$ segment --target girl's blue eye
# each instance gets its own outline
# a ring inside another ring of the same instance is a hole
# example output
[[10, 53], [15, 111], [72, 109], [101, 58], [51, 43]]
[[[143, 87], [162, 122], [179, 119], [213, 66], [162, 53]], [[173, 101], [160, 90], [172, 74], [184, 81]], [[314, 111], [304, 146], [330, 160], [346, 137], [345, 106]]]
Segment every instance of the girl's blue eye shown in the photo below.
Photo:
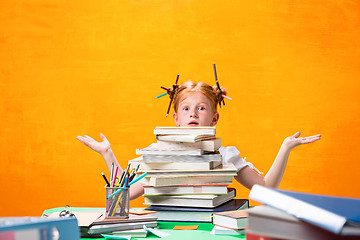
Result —
[[199, 110], [205, 110], [205, 107], [199, 107]]
[[187, 111], [190, 109], [188, 107], [184, 107], [184, 110]]

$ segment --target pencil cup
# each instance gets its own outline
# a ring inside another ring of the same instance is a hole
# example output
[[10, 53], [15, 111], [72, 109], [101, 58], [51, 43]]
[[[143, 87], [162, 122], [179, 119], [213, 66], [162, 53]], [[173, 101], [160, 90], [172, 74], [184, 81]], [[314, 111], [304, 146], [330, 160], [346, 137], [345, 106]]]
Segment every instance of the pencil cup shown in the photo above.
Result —
[[129, 188], [111, 187], [105, 187], [106, 191], [106, 213], [105, 218], [128, 218], [129, 216]]

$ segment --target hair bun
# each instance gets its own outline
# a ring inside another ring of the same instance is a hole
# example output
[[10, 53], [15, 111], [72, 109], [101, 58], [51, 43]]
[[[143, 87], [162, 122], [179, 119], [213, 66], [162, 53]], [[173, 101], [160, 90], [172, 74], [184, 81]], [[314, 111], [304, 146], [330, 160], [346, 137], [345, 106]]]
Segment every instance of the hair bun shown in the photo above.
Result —
[[214, 85], [213, 88], [216, 93], [217, 97], [217, 102], [221, 108], [221, 102], [222, 102], [224, 106], [225, 104], [223, 95], [225, 95], [226, 97], [227, 93], [227, 92], [225, 88], [220, 87], [220, 90], [219, 87], [216, 85]]

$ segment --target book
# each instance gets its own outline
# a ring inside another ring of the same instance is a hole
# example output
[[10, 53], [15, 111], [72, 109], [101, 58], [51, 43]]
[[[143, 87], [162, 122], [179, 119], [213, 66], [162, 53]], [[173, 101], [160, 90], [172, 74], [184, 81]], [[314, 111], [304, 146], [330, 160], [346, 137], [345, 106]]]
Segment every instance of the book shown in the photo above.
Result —
[[132, 230], [116, 231], [110, 233], [107, 235], [114, 236], [122, 236], [139, 237], [147, 237], [147, 230], [143, 229], [136, 229]]
[[146, 176], [145, 181], [147, 181], [146, 185], [149, 185], [157, 187], [168, 186], [181, 185], [198, 183], [196, 184], [209, 184], [216, 183], [227, 184], [232, 183], [232, 179], [234, 175], [235, 174], [219, 174], [215, 175], [211, 174], [207, 174], [205, 175], [195, 175], [191, 176], [187, 175], [166, 175], [147, 177]]
[[215, 135], [216, 133], [216, 127], [156, 127], [154, 130], [154, 134], [157, 135], [164, 135], [179, 134], [179, 135], [183, 134], [196, 135], [194, 134], [203, 135]]
[[186, 149], [186, 148], [179, 149], [181, 148], [172, 148], [171, 146], [166, 148], [167, 147], [162, 147], [160, 148], [157, 143], [152, 143], [152, 144], [145, 148], [140, 149], [136, 149], [136, 154], [139, 155], [143, 154], [144, 155], [194, 155], [198, 156], [203, 154], [205, 152], [201, 149], [189, 148]]
[[87, 233], [91, 235], [92, 234], [96, 234], [107, 233], [116, 231], [125, 230], [142, 229], [144, 226], [149, 227], [156, 227], [158, 224], [156, 220], [155, 221], [137, 222], [128, 222], [109, 224], [99, 225], [95, 225], [88, 228]]
[[200, 207], [213, 208], [233, 199], [236, 195], [236, 190], [232, 188], [227, 194], [223, 195], [173, 195], [167, 196], [169, 195], [148, 196], [144, 196], [144, 205], [152, 205], [173, 206], [177, 206]]
[[251, 233], [256, 235], [265, 236], [270, 238], [283, 239], [296, 239], [300, 240], [305, 239], [313, 240], [324, 239], [330, 240], [341, 239], [351, 239], [360, 238], [357, 236], [342, 236], [331, 232], [317, 226], [301, 220], [287, 213], [277, 209], [264, 205], [256, 206], [256, 207], [244, 210], [249, 214], [248, 220], [248, 224], [247, 233]]
[[230, 165], [224, 166], [220, 165], [213, 169], [208, 170], [194, 169], [183, 169], [177, 170], [179, 169], [167, 170], [156, 170], [150, 169], [146, 171], [147, 173], [147, 177], [158, 176], [165, 175], [169, 176], [174, 175], [180, 176], [181, 175], [191, 176], [204, 175], [218, 175], [231, 174], [234, 176], [236, 175], [238, 171], [235, 167]]
[[214, 169], [222, 164], [222, 161], [197, 162], [187, 162], [185, 165], [184, 162], [148, 162], [146, 163], [141, 160], [130, 160], [131, 166], [135, 167], [136, 169], [137, 165], [140, 165], [138, 171], [141, 172], [145, 172], [151, 170], [186, 170], [190, 169], [197, 170], [209, 170]]
[[[164, 148], [179, 149], [202, 149], [203, 151], [210, 152], [214, 152], [218, 150], [221, 146], [221, 138], [217, 138], [215, 139], [207, 140], [203, 140], [194, 142], [176, 141], [167, 141], [157, 140], [157, 145], [160, 149]], [[178, 135], [173, 135], [176, 136], [180, 136]], [[188, 136], [190, 135], [186, 135], [184, 136]]]
[[246, 209], [249, 207], [249, 203], [248, 199], [233, 199], [229, 201], [214, 208], [191, 207], [175, 206], [169, 206], [153, 205], [146, 208], [148, 210], [157, 211], [153, 215], [157, 217], [158, 221], [163, 221], [196, 222], [204, 222], [211, 223], [211, 216], [214, 212], [218, 212], [234, 210], [241, 209]]
[[219, 226], [214, 226], [211, 232], [210, 233], [210, 234], [227, 235], [245, 235], [245, 229], [237, 230], [227, 228]]
[[142, 157], [143, 161], [147, 163], [150, 162], [202, 162], [217, 161], [221, 161], [222, 159], [221, 154], [217, 152], [215, 153], [206, 154], [200, 155], [143, 155]]
[[244, 230], [248, 222], [248, 214], [242, 210], [231, 210], [233, 211], [218, 212], [213, 214], [212, 221], [213, 225], [215, 225], [223, 227], [234, 230]]
[[156, 138], [157, 141], [176, 142], [192, 143], [196, 143], [202, 141], [215, 139], [215, 135], [198, 135], [194, 134], [190, 135], [182, 134], [184, 135], [157, 135]]
[[345, 235], [355, 235], [360, 236], [360, 199], [330, 196], [282, 190], [264, 187], [259, 185], [254, 185], [249, 195], [249, 198], [256, 201], [267, 205], [285, 212], [302, 220], [318, 226], [336, 234]]
[[[90, 225], [81, 227], [81, 232], [89, 235], [113, 232], [116, 231], [120, 231], [138, 229], [142, 229], [145, 224], [148, 227], [153, 227], [157, 226], [157, 218], [151, 214], [145, 215], [139, 215], [129, 214], [129, 218], [121, 218], [117, 219], [111, 218], [105, 218], [105, 215], [103, 215], [97, 220], [91, 223]], [[84, 234], [81, 235], [84, 236]]]
[[223, 195], [228, 193], [228, 189], [227, 188], [228, 184], [205, 184], [201, 185], [197, 184], [192, 184], [187, 185], [180, 185], [167, 187], [162, 187], [144, 186], [144, 196], [161, 195], [197, 195], [202, 194], [207, 195], [214, 194], [219, 195]]

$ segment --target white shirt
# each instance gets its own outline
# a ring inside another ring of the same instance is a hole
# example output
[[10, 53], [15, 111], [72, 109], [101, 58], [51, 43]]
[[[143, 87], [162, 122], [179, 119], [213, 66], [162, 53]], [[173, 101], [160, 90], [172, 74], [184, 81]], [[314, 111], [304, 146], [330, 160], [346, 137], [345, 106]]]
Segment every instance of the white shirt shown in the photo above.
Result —
[[252, 163], [246, 161], [246, 156], [244, 159], [239, 156], [240, 152], [238, 151], [236, 147], [232, 146], [226, 147], [221, 146], [219, 149], [219, 151], [222, 156], [222, 161], [224, 166], [231, 164], [233, 164], [236, 168], [238, 171], [245, 167], [246, 166], [248, 166], [255, 170], [261, 174], [264, 174], [254, 167]]

